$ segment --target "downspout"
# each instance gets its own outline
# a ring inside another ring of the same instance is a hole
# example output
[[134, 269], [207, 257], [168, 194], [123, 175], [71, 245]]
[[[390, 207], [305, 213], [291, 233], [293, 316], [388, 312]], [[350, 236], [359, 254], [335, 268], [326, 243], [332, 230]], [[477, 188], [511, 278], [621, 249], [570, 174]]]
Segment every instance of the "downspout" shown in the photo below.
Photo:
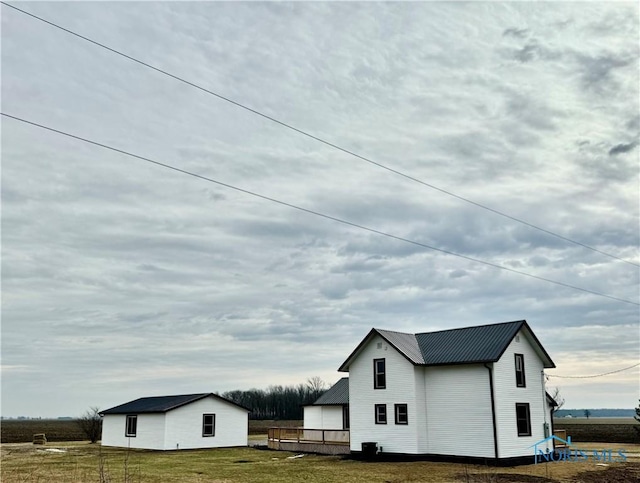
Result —
[[485, 363], [484, 366], [489, 372], [490, 395], [491, 397], [492, 421], [493, 429], [494, 451], [494, 456], [497, 461], [498, 458], [498, 446], [497, 429], [496, 418], [495, 399], [494, 394], [493, 373], [492, 368]]
[[[545, 439], [553, 435], [552, 429], [550, 425], [548, 425], [547, 420], [547, 415], [548, 405], [546, 395], [545, 379], [544, 368], [541, 372], [541, 382], [542, 390], [543, 406], [544, 424], [543, 429], [544, 427], [544, 433]], [[546, 449], [549, 450], [549, 442], [547, 439], [546, 444]], [[556, 449], [555, 448], [555, 441], [552, 440], [553, 445], [552, 446], [552, 450]]]

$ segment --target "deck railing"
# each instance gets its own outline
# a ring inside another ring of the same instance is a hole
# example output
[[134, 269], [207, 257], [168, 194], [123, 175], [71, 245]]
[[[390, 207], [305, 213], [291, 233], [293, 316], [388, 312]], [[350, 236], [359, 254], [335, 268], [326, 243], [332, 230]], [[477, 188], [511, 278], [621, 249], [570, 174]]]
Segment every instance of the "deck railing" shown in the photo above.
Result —
[[310, 429], [302, 428], [296, 428], [274, 427], [268, 429], [268, 441], [291, 442], [305, 443], [326, 444], [349, 445], [350, 439], [350, 435], [349, 430]]
[[[565, 441], [567, 441], [567, 431], [563, 429], [557, 429], [553, 431], [553, 435]], [[557, 448], [565, 448], [566, 444], [563, 443], [558, 441], [559, 440], [554, 440], [554, 447]]]

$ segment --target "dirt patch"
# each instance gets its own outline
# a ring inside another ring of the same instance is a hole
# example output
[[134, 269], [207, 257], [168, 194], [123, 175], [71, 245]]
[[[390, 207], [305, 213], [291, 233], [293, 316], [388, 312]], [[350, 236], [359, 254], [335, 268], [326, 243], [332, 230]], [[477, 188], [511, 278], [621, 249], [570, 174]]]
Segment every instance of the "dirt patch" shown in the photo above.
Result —
[[456, 476], [461, 482], [468, 483], [558, 483], [558, 480], [540, 476], [512, 473], [497, 473], [485, 472], [483, 473], [478, 473], [460, 474]]
[[611, 467], [603, 471], [595, 472], [583, 472], [576, 475], [575, 483], [623, 483], [636, 482], [640, 481], [640, 464], [634, 463], [628, 463], [621, 466]]

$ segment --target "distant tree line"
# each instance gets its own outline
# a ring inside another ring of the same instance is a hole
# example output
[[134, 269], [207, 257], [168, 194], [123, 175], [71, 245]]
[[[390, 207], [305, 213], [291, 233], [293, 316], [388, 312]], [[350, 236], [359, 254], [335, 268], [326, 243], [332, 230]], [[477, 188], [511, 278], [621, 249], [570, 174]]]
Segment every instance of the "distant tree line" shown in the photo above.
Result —
[[303, 406], [312, 403], [326, 391], [326, 384], [318, 377], [308, 378], [306, 384], [290, 385], [292, 386], [273, 385], [265, 389], [235, 390], [224, 392], [221, 396], [247, 408], [251, 411], [249, 415], [250, 419], [259, 420], [303, 420]]

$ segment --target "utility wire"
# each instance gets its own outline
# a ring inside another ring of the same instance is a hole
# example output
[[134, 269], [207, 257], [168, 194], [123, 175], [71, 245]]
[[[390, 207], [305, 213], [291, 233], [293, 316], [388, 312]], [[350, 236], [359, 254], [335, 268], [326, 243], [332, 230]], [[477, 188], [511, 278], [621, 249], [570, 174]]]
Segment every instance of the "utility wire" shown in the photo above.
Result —
[[109, 150], [191, 176], [265, 200], [285, 206], [300, 211], [383, 236], [414, 245], [496, 268], [568, 288], [630, 304], [640, 306], [640, 303], [620, 298], [570, 284], [535, 275], [479, 259], [429, 245], [362, 225], [286, 202], [220, 181], [130, 152], [76, 135], [5, 113], [0, 112], [2, 116], [52, 132]]
[[566, 378], [578, 379], [593, 378], [610, 375], [621, 372], [640, 366], [640, 362], [633, 365], [625, 368], [624, 368], [604, 373], [594, 375], [580, 376], [567, 376], [559, 375], [547, 374], [547, 377]]
[[61, 30], [125, 58], [218, 98], [300, 134], [364, 161], [392, 173], [457, 199], [511, 220], [571, 243], [634, 266], [640, 267], [638, 264], [551, 231], [483, 204], [464, 197], [447, 190], [426, 182], [400, 171], [344, 148], [301, 129], [277, 119], [213, 91], [133, 57], [124, 53], [29, 12], [21, 9], [4, 1], [0, 1], [4, 5], [24, 14]]

